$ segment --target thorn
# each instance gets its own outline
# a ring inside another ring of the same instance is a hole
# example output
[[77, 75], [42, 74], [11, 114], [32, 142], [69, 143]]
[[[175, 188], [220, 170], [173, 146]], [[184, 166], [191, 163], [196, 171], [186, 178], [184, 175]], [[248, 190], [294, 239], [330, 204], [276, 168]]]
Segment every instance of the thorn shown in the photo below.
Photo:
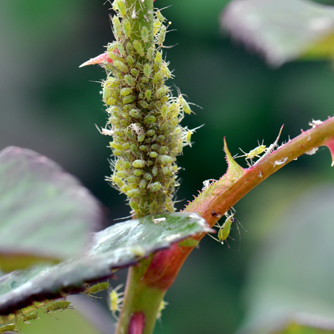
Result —
[[110, 58], [109, 57], [108, 52], [106, 52], [102, 54], [85, 62], [79, 66], [79, 68], [90, 65], [100, 64], [107, 63], [113, 63], [113, 60]]

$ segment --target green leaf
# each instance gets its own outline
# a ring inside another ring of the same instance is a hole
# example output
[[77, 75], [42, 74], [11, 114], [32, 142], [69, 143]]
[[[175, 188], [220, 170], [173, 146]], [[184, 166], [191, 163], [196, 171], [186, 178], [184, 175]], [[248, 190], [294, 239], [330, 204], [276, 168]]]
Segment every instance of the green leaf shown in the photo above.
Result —
[[84, 282], [91, 282], [112, 276], [112, 270], [135, 264], [142, 258], [155, 251], [167, 248], [173, 243], [178, 242], [190, 236], [198, 233], [211, 231], [204, 219], [194, 213], [171, 213], [144, 217], [139, 219], [119, 223], [93, 235], [93, 244], [87, 255], [61, 263], [52, 267], [40, 266], [24, 271], [16, 271], [0, 278], [0, 314], [13, 312], [17, 309], [28, 305], [35, 299], [40, 300], [59, 297], [66, 293], [84, 291]]
[[7, 271], [24, 268], [30, 265], [46, 261], [58, 262], [81, 254], [86, 248], [92, 231], [97, 229], [103, 219], [102, 211], [99, 203], [79, 182], [76, 178], [63, 171], [61, 167], [49, 159], [30, 150], [14, 147], [8, 147], [0, 152], [0, 266], [2, 270]]
[[[333, 262], [334, 242], [334, 192], [332, 187], [323, 186], [308, 190], [308, 195], [295, 202], [290, 203], [287, 213], [276, 218], [272, 223], [276, 227], [273, 234], [267, 238], [250, 265], [250, 278], [246, 290], [247, 314], [243, 333], [254, 333], [258, 334], [271, 333], [320, 333], [334, 333], [334, 267]], [[273, 212], [273, 206], [268, 212]]]
[[242, 42], [247, 46], [262, 54], [268, 63], [279, 66], [285, 62], [303, 57], [312, 58], [332, 58], [334, 54], [334, 9], [331, 7], [304, 0], [235, 0], [230, 3], [222, 17], [222, 26], [228, 30], [234, 37]]

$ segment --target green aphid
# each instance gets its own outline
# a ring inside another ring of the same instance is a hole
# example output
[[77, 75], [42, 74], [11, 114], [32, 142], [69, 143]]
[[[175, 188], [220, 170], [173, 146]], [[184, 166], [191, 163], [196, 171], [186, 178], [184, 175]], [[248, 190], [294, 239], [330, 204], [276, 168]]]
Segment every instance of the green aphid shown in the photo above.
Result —
[[110, 285], [109, 282], [101, 282], [91, 286], [87, 285], [85, 291], [82, 293], [84, 293], [88, 296], [89, 295], [95, 294], [97, 293], [108, 289]]
[[158, 174], [158, 169], [155, 165], [152, 169], [152, 172], [153, 176], [157, 176]]
[[[236, 219], [234, 217], [235, 212], [234, 212], [230, 215], [226, 214], [226, 219], [223, 225], [217, 223], [213, 226], [218, 228], [218, 239], [209, 234], [208, 233], [209, 236], [223, 245], [225, 240], [229, 248], [229, 246], [227, 242], [227, 238], [229, 237], [231, 229], [231, 225], [235, 222], [238, 230], [239, 232], [239, 239], [240, 237], [240, 231], [238, 225], [242, 226], [240, 222]], [[214, 215], [218, 217], [219, 219], [220, 214], [215, 213]]]
[[124, 73], [128, 73], [129, 70], [127, 65], [122, 62], [118, 60], [115, 60], [113, 64], [115, 68], [117, 68], [119, 70]]
[[130, 189], [132, 190], [128, 190], [126, 193], [127, 196], [131, 198], [135, 197], [139, 197], [140, 195], [140, 189]]
[[149, 39], [149, 32], [147, 28], [148, 27], [143, 26], [145, 27], [142, 27], [141, 32], [141, 34], [142, 40], [145, 42], [143, 43], [147, 43]]
[[147, 185], [147, 180], [143, 179], [142, 179], [139, 184], [139, 186], [141, 189], [145, 189]]
[[167, 19], [162, 15], [160, 10], [157, 10], [156, 12], [156, 16], [158, 20], [162, 23]]
[[123, 183], [122, 179], [117, 176], [113, 176], [112, 179], [113, 183], [115, 184], [120, 188], [122, 188], [124, 185], [124, 181]]
[[147, 134], [148, 137], [151, 137], [155, 135], [155, 130], [151, 129], [149, 130], [148, 130], [146, 134]]
[[145, 173], [144, 177], [147, 181], [151, 181], [152, 179], [152, 175], [149, 173]]
[[144, 57], [144, 50], [142, 45], [140, 41], [136, 40], [134, 40], [133, 43], [134, 48], [138, 54], [142, 57]]
[[[128, 85], [132, 87], [136, 86], [135, 85], [135, 80], [132, 75], [128, 74], [124, 76], [124, 80], [126, 83]], [[130, 56], [128, 56], [128, 58], [131, 57], [132, 59], [132, 60], [134, 59]]]
[[182, 108], [185, 113], [190, 115], [192, 112], [192, 111], [189, 106], [189, 105], [183, 97], [181, 94], [178, 98], [178, 101]]
[[162, 25], [160, 29], [159, 34], [157, 38], [157, 44], [161, 47], [162, 47], [165, 40], [166, 33], [167, 31], [167, 27], [163, 25]]
[[149, 48], [147, 52], [147, 58], [150, 62], [152, 60], [154, 55], [155, 49], [153, 46]]
[[132, 46], [131, 42], [127, 42], [126, 47], [128, 53], [131, 54], [133, 53], [133, 44]]
[[63, 311], [64, 310], [70, 308], [70, 304], [72, 303], [64, 300], [60, 300], [62, 301], [50, 301], [49, 303], [45, 304], [45, 310], [46, 313], [53, 312]]
[[151, 183], [148, 187], [148, 188], [151, 192], [155, 192], [159, 191], [162, 187], [162, 186], [160, 182], [154, 182], [156, 183]]
[[156, 158], [158, 155], [158, 153], [154, 151], [151, 151], [149, 155], [151, 158]]
[[152, 115], [148, 116], [144, 119], [145, 122], [151, 124], [156, 122], [156, 117]]
[[162, 56], [161, 52], [157, 51], [156, 54], [155, 59], [155, 63], [156, 63], [160, 66], [162, 62]]
[[153, 81], [155, 85], [159, 84], [163, 78], [163, 75], [161, 71], [157, 72], [156, 72], [154, 76]]
[[133, 103], [131, 102], [135, 101], [136, 97], [133, 95], [127, 95], [129, 96], [125, 96], [123, 99], [123, 103], [126, 104]]
[[153, 27], [153, 31], [155, 37], [158, 33], [160, 29], [162, 24], [159, 20], [160, 19], [155, 19], [154, 22]]
[[118, 10], [121, 16], [121, 17], [125, 17], [126, 13], [126, 7], [123, 1], [121, 0], [115, 0], [113, 4], [113, 8], [116, 12]]
[[140, 133], [142, 134], [139, 134], [137, 139], [139, 143], [140, 142], [143, 142], [144, 141], [146, 136], [145, 133]]
[[142, 175], [144, 172], [143, 170], [139, 169], [135, 169], [133, 172], [134, 175], [138, 177]]
[[122, 43], [118, 43], [117, 45], [117, 49], [118, 49], [121, 56], [124, 57], [126, 56], [126, 54]]
[[160, 110], [161, 116], [165, 119], [167, 117], [168, 109], [167, 105], [163, 105]]
[[123, 29], [124, 33], [127, 38], [130, 38], [131, 34], [131, 29], [132, 31], [130, 21], [127, 19], [125, 19], [122, 21], [123, 25]]
[[135, 109], [131, 109], [129, 112], [130, 115], [134, 118], [140, 118], [141, 116], [141, 114], [139, 110]]
[[116, 39], [120, 39], [122, 37], [123, 33], [122, 25], [118, 17], [116, 16], [115, 15], [112, 19], [113, 26], [114, 30], [114, 34], [116, 38]]
[[16, 326], [16, 324], [7, 324], [0, 327], [0, 333], [3, 333], [11, 331], [16, 332], [18, 332], [19, 331]]
[[110, 142], [109, 145], [111, 148], [122, 150], [123, 148], [121, 144], [116, 142]]
[[148, 104], [146, 101], [142, 100], [139, 101], [140, 106], [144, 109], [147, 109], [149, 105]]
[[132, 166], [135, 168], [144, 168], [146, 164], [144, 160], [138, 160], [140, 159], [133, 161]]
[[152, 72], [152, 68], [150, 64], [145, 64], [143, 68], [143, 72], [146, 78], [149, 78]]
[[149, 100], [147, 101], [151, 100], [151, 96], [152, 94], [151, 90], [146, 90], [145, 92], [145, 96], [146, 100]]
[[[128, 64], [130, 67], [133, 66], [134, 62], [135, 62], [134, 58], [130, 55], [129, 54], [126, 58], [126, 60]], [[131, 74], [131, 71], [130, 72]]]
[[120, 94], [123, 96], [127, 96], [131, 94], [132, 93], [132, 89], [127, 87], [126, 88], [122, 88], [120, 91]]
[[169, 90], [167, 86], [163, 86], [161, 87], [157, 90], [156, 95], [157, 99], [161, 99], [164, 96], [169, 92]]
[[173, 171], [168, 167], [163, 167], [162, 170], [163, 174], [167, 176], [173, 176]]
[[173, 162], [173, 158], [167, 155], [159, 155], [157, 159], [158, 163], [160, 163], [164, 165], [165, 165], [169, 164]]

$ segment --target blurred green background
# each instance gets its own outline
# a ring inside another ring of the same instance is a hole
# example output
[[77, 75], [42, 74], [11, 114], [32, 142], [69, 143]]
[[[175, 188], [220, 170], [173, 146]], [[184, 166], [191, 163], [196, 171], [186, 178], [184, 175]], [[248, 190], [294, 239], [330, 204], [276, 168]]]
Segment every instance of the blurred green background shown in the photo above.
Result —
[[[106, 116], [100, 94], [100, 82], [106, 75], [100, 67], [77, 68], [81, 63], [103, 52], [105, 47], [113, 38], [108, 17], [110, 4], [97, 1], [0, 0], [0, 150], [11, 144], [32, 149], [58, 162], [64, 169], [78, 177], [104, 205], [112, 223], [115, 219], [130, 215], [123, 196], [119, 194], [103, 180], [109, 173], [109, 159], [108, 138], [99, 134], [94, 125], [105, 126]], [[166, 45], [178, 45], [164, 51], [176, 76], [174, 83], [194, 103], [204, 109], [194, 107], [195, 115], [185, 117], [183, 124], [191, 128], [206, 124], [193, 135], [193, 149], [186, 148], [178, 163], [184, 168], [180, 173], [181, 185], [177, 195], [179, 209], [202, 188], [202, 182], [207, 179], [217, 179], [227, 170], [222, 148], [225, 135], [232, 155], [239, 153], [239, 147], [247, 152], [256, 146], [258, 139], [268, 145], [274, 141], [282, 124], [284, 129], [280, 140], [285, 141], [298, 135], [312, 119], [324, 119], [333, 114], [334, 98], [334, 73], [330, 62], [294, 62], [277, 69], [269, 68], [256, 54], [232, 41], [219, 29], [219, 15], [228, 1], [216, 0], [187, 0], [177, 1], [157, 0], [155, 4], [161, 8], [173, 4], [163, 12], [176, 30], [167, 34]], [[266, 256], [276, 247], [285, 247], [285, 241], [294, 225], [299, 226], [285, 258], [301, 252], [305, 256], [285, 268], [278, 260], [276, 269], [288, 277], [291, 270], [305, 260], [305, 266], [311, 268], [315, 262], [324, 260], [322, 254], [334, 254], [330, 239], [326, 244], [319, 235], [319, 224], [333, 221], [334, 211], [329, 209], [321, 219], [323, 201], [314, 201], [325, 192], [327, 201], [334, 204], [334, 171], [330, 167], [330, 154], [326, 148], [321, 148], [316, 155], [302, 157], [271, 177], [245, 197], [236, 207], [238, 218], [248, 232], [241, 231], [242, 238], [239, 251], [237, 230], [231, 231], [236, 241], [229, 241], [231, 250], [207, 237], [201, 243], [199, 248], [192, 253], [166, 297], [168, 305], [156, 327], [156, 334], [175, 333], [235, 333], [255, 311], [251, 304], [256, 298], [262, 277], [255, 274], [266, 268]], [[29, 328], [29, 332], [68, 333], [82, 333], [73, 322], [57, 330], [55, 319], [49, 319], [45, 326], [37, 323]], [[327, 260], [318, 276], [305, 287], [306, 292], [321, 284], [321, 277], [334, 277], [331, 261]], [[309, 242], [301, 244], [296, 241], [306, 230], [312, 233]], [[329, 235], [334, 232], [334, 228], [329, 224], [321, 236]], [[126, 272], [122, 271], [114, 285], [124, 281]], [[312, 219], [306, 227], [297, 223], [306, 221], [313, 212]], [[312, 263], [307, 253], [315, 255], [320, 253]], [[92, 329], [86, 333], [103, 333]]]

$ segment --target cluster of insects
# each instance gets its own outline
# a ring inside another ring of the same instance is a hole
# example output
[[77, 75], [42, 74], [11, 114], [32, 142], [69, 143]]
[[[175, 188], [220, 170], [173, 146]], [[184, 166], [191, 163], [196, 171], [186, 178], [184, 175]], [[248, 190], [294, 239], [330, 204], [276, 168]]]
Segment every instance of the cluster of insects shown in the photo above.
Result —
[[[190, 130], [179, 125], [185, 114], [191, 114], [192, 110], [182, 94], [178, 90], [178, 97], [173, 97], [170, 87], [165, 84], [167, 80], [174, 78], [168, 67], [169, 63], [163, 59], [163, 53], [165, 38], [170, 24], [162, 14], [160, 10], [144, 11], [145, 4], [139, 0], [134, 3], [129, 9], [122, 0], [115, 0], [112, 7], [116, 14], [111, 18], [115, 40], [107, 46], [109, 60], [104, 62], [103, 66], [107, 72], [107, 79], [102, 83], [103, 91], [103, 100], [107, 106], [108, 120], [106, 127], [101, 130], [102, 134], [113, 136], [113, 141], [109, 143], [114, 159], [110, 162], [113, 172], [112, 176], [107, 178], [116, 189], [127, 195], [133, 213], [142, 216], [159, 212], [174, 212], [173, 193], [178, 185], [177, 178], [178, 167], [176, 163], [176, 156], [182, 154], [183, 147], [191, 144], [191, 135], [196, 129]], [[146, 15], [153, 17], [153, 25], [149, 25], [151, 21]]]
[[[255, 165], [261, 161], [271, 153], [272, 153], [274, 149], [278, 146], [278, 142], [284, 125], [283, 124], [276, 139], [273, 144], [272, 144], [268, 147], [266, 147], [263, 143], [247, 153], [240, 149], [244, 154], [239, 156], [234, 157], [236, 158], [245, 157], [247, 163], [249, 167], [253, 166]], [[252, 160], [256, 158], [260, 158], [254, 163]]]
[[39, 316], [39, 311], [43, 311], [44, 313], [49, 314], [58, 312], [62, 311], [66, 309], [72, 309], [71, 302], [67, 301], [64, 298], [59, 300], [46, 300], [42, 302], [36, 302], [32, 305], [25, 308], [19, 310], [14, 314], [10, 314], [6, 316], [2, 315], [0, 318], [0, 333], [4, 333], [10, 331], [15, 332], [19, 331], [17, 327], [17, 321], [20, 320], [25, 324], [30, 325], [31, 321], [39, 319], [38, 314]]

